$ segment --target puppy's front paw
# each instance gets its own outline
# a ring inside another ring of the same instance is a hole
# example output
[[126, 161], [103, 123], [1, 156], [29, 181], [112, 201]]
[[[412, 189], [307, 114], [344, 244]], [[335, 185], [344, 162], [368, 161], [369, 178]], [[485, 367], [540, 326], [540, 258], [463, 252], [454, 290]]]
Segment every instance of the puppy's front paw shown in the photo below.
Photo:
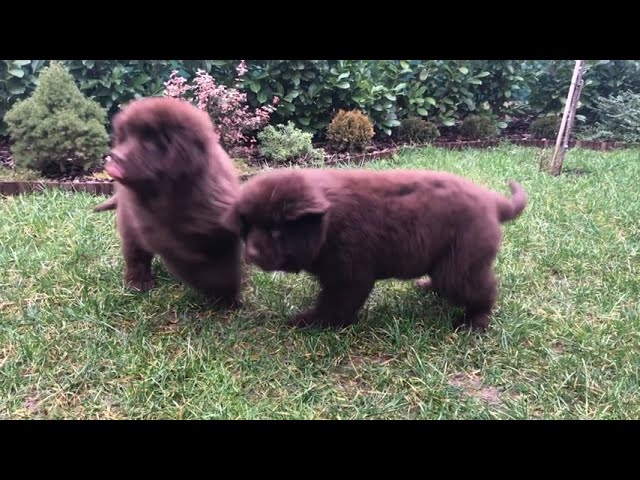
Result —
[[141, 292], [147, 292], [155, 287], [155, 281], [151, 278], [147, 278], [143, 279], [129, 279], [126, 284], [132, 289]]
[[244, 304], [244, 300], [242, 296], [238, 294], [239, 295], [232, 295], [226, 296], [219, 298], [218, 303], [225, 308], [232, 310], [234, 310], [242, 308]]
[[290, 319], [287, 323], [290, 327], [305, 328], [316, 326], [319, 326], [314, 309], [308, 309], [297, 314]]
[[473, 332], [482, 333], [486, 332], [489, 328], [490, 318], [488, 314], [480, 313], [481, 314], [476, 314], [468, 316], [468, 322]]
[[423, 278], [415, 281], [415, 285], [420, 289], [425, 292], [429, 292], [433, 290], [433, 283], [431, 279], [427, 278]]
[[308, 309], [294, 316], [288, 323], [291, 326], [301, 328], [324, 328], [341, 329], [355, 323], [355, 319], [345, 319], [341, 317], [331, 317], [331, 318], [319, 315], [314, 309]]
[[487, 331], [489, 327], [489, 319], [488, 315], [484, 314], [480, 314], [472, 315], [468, 316], [463, 314], [455, 319], [453, 323], [454, 330], [458, 330], [462, 328], [468, 328], [472, 331], [478, 333], [483, 333]]

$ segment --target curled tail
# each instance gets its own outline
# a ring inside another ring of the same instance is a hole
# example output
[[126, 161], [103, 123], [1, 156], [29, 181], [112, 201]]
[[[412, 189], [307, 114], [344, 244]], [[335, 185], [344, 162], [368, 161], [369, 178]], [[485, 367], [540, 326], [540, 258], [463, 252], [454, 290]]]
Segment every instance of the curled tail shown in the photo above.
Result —
[[504, 196], [499, 195], [497, 204], [498, 208], [498, 214], [500, 222], [502, 223], [516, 219], [523, 211], [527, 205], [528, 197], [526, 192], [519, 183], [513, 180], [509, 181], [509, 184], [511, 191], [511, 197], [510, 199]]
[[115, 195], [110, 198], [104, 202], [95, 207], [94, 206], [93, 212], [100, 212], [108, 210], [115, 210], [117, 206], [117, 200]]

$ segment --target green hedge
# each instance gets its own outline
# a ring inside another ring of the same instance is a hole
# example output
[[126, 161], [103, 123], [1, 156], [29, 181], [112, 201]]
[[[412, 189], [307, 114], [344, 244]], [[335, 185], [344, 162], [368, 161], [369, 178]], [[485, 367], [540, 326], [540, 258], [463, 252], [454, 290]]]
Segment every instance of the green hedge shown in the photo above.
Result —
[[[199, 68], [211, 71], [213, 67], [213, 61], [170, 61], [148, 60], [141, 61], [133, 60], [128, 61], [114, 60], [72, 60], [68, 61], [60, 61], [71, 73], [81, 91], [105, 107], [111, 117], [120, 105], [135, 98], [162, 94], [164, 87], [163, 83], [167, 80], [172, 70], [177, 69], [184, 75], [189, 76]], [[4, 114], [17, 100], [29, 97], [38, 83], [37, 77], [42, 68], [49, 64], [49, 60], [5, 60], [0, 62], [0, 118], [4, 118]], [[0, 134], [6, 133], [6, 125], [3, 121], [0, 125]]]
[[[545, 113], [561, 111], [568, 92], [574, 61], [538, 61], [504, 60], [497, 61], [425, 60], [366, 61], [360, 60], [260, 60], [247, 62], [249, 70], [243, 81], [251, 105], [257, 106], [270, 102], [274, 94], [282, 98], [279, 107], [272, 117], [272, 123], [284, 123], [290, 120], [306, 131], [319, 132], [326, 126], [335, 112], [340, 109], [361, 109], [371, 118], [377, 129], [389, 133], [403, 118], [418, 116], [434, 121], [438, 125], [451, 126], [471, 113], [490, 114], [504, 127], [512, 115], [523, 113]], [[183, 76], [191, 77], [199, 68], [209, 72], [220, 82], [230, 85], [234, 82], [236, 61], [197, 60], [183, 61], [144, 60], [116, 61], [71, 60], [62, 62], [68, 67], [82, 92], [92, 97], [113, 114], [120, 104], [137, 97], [160, 94], [171, 71], [176, 68]], [[581, 97], [580, 120], [593, 118], [595, 100], [625, 90], [640, 92], [640, 61], [589, 61], [585, 76], [586, 84]], [[48, 61], [38, 60], [5, 60], [0, 63], [0, 116], [17, 100], [29, 96], [37, 83], [37, 74]]]

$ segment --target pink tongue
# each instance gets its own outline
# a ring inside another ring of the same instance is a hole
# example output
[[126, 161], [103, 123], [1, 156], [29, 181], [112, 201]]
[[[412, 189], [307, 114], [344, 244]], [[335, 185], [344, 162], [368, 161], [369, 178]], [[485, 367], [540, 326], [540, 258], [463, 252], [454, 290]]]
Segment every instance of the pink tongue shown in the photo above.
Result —
[[123, 176], [124, 176], [123, 173], [122, 169], [112, 162], [108, 162], [105, 166], [105, 170], [110, 176], [116, 180], [122, 180]]

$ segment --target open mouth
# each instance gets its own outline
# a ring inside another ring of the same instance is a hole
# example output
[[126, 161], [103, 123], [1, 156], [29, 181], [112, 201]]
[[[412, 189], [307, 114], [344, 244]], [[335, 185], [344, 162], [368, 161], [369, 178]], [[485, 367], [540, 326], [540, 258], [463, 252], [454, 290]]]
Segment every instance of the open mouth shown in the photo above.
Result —
[[109, 159], [105, 165], [105, 170], [114, 180], [121, 181], [124, 176], [122, 168], [115, 163], [112, 159]]

